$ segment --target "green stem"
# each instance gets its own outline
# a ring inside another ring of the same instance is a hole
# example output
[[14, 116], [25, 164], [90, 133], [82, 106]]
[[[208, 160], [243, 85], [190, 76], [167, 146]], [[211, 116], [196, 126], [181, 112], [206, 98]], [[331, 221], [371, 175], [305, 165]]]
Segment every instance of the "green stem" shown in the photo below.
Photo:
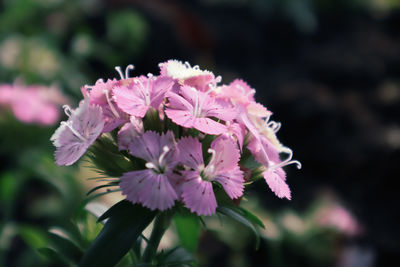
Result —
[[171, 220], [173, 216], [173, 212], [168, 211], [166, 212], [160, 213], [155, 220], [153, 229], [145, 250], [143, 254], [143, 262], [147, 262], [152, 263], [153, 260], [156, 254], [159, 244], [165, 232], [168, 228], [170, 224]]

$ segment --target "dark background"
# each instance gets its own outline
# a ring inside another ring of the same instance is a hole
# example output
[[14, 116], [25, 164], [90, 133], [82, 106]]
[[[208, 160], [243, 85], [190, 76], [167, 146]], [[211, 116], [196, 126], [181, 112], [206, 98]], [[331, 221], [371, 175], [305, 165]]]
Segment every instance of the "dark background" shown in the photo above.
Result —
[[[223, 77], [223, 82], [228, 83], [237, 77], [242, 78], [257, 90], [256, 98], [273, 112], [273, 119], [283, 123], [278, 135], [282, 143], [293, 149], [295, 158], [304, 165], [300, 171], [288, 166], [288, 181], [293, 193], [292, 201], [280, 200], [264, 188], [252, 188], [262, 199], [264, 206], [272, 211], [289, 208], [301, 211], [306, 209], [318, 193], [326, 189], [332, 190], [361, 221], [365, 229], [365, 234], [352, 242], [371, 250], [375, 258], [375, 266], [393, 266], [391, 262], [397, 262], [400, 250], [398, 221], [399, 217], [399, 204], [398, 187], [400, 156], [400, 12], [397, 1], [344, 1], [323, 0], [281, 1], [277, 0], [219, 1], [215, 0], [191, 1], [137, 1], [114, 1], [73, 1], [39, 6], [35, 1], [14, 1], [32, 10], [9, 14], [14, 6], [10, 1], [1, 1], [2, 13], [0, 31], [0, 42], [15, 35], [24, 42], [36, 37], [53, 52], [62, 64], [53, 76], [42, 76], [29, 69], [2, 67], [1, 81], [10, 82], [21, 74], [27, 82], [50, 82], [57, 80], [71, 97], [80, 98], [76, 84], [93, 84], [96, 79], [116, 76], [113, 66], [133, 63], [136, 67], [135, 73], [158, 72], [157, 63], [172, 59], [179, 59], [212, 71]], [[88, 52], [74, 51], [74, 45], [81, 37], [90, 44]], [[261, 252], [249, 252], [253, 259], [250, 266], [263, 266]], [[224, 253], [215, 256], [214, 266], [224, 266]], [[12, 14], [21, 14], [21, 18], [12, 20]], [[131, 20], [130, 11], [135, 15]]]

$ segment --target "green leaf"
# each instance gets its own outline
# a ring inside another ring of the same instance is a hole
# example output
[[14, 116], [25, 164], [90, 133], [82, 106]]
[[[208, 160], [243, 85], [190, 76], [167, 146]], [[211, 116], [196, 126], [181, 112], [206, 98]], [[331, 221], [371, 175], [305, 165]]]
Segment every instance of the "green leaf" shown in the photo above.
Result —
[[82, 257], [83, 255], [83, 251], [79, 248], [78, 248], [76, 244], [70, 240], [54, 233], [50, 233], [49, 236], [51, 245], [54, 249], [56, 251], [70, 261], [77, 264]]
[[198, 218], [195, 214], [188, 212], [183, 212], [177, 213], [174, 217], [174, 221], [178, 236], [180, 240], [181, 246], [192, 252], [193, 252], [197, 249], [198, 241], [200, 233], [200, 223]]
[[191, 253], [190, 253], [185, 249], [181, 247], [177, 247], [165, 253], [161, 253], [163, 254], [158, 255], [157, 266], [160, 267], [188, 267], [195, 266], [195, 260], [192, 255]]
[[58, 253], [58, 252], [51, 248], [45, 247], [46, 248], [42, 248], [38, 249], [38, 252], [47, 259], [53, 264], [56, 264], [56, 266], [70, 266], [71, 264]]
[[242, 215], [243, 216], [254, 224], [259, 226], [264, 229], [265, 229], [265, 226], [261, 220], [255, 215], [249, 211], [239, 206], [235, 207], [235, 208], [239, 210]]
[[129, 250], [142, 232], [150, 223], [154, 218], [157, 213], [139, 205], [134, 205], [125, 200], [123, 200], [113, 206], [98, 219], [98, 221], [102, 221], [108, 219], [100, 233], [86, 252], [79, 265], [80, 266], [94, 266], [98, 267], [105, 266], [113, 266], [118, 263], [121, 259]]
[[258, 249], [260, 240], [259, 232], [255, 223], [244, 216], [241, 211], [234, 206], [227, 205], [225, 206], [221, 205], [217, 208], [217, 212], [218, 212], [224, 215], [233, 219], [247, 227], [253, 232], [256, 238], [256, 249]]

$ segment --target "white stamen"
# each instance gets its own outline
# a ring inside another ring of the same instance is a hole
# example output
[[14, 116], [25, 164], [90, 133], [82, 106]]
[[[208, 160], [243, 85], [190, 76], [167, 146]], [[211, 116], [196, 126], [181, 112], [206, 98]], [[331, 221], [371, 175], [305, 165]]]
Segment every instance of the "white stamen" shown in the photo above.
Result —
[[113, 114], [116, 118], [120, 118], [120, 117], [114, 106], [111, 101], [110, 97], [109, 96], [109, 91], [106, 89], [104, 89], [103, 92], [106, 96], [107, 102], [108, 103]]
[[145, 165], [146, 168], [151, 169], [156, 169], [156, 166], [151, 162], [147, 162]]
[[151, 73], [148, 73], [147, 76], [149, 79], [153, 78], [155, 76]]
[[289, 154], [288, 155], [287, 159], [278, 164], [270, 166], [274, 169], [278, 168], [292, 164], [296, 164], [298, 169], [301, 169], [302, 166], [300, 162], [296, 160], [291, 160], [293, 155], [293, 151], [289, 148], [285, 147], [282, 149], [282, 152]]
[[209, 162], [209, 164], [212, 164], [215, 159], [216, 155], [216, 151], [213, 149], [209, 148], [208, 150], [208, 154], [209, 153], [211, 154], [211, 158]]
[[125, 79], [122, 71], [120, 66], [116, 66], [115, 69], [119, 74], [121, 78], [121, 79]]
[[146, 105], [150, 105], [150, 97], [149, 90], [150, 82], [148, 78], [146, 86], [146, 88], [140, 79], [135, 79], [134, 82], [135, 84], [139, 84], [142, 88], [142, 94], [145, 99], [145, 101]]
[[215, 83], [220, 83], [222, 81], [222, 77], [220, 75], [215, 78]]
[[159, 165], [162, 165], [164, 159], [166, 155], [170, 150], [167, 146], [164, 146], [163, 149], [163, 151], [159, 158]]
[[63, 105], [62, 107], [64, 110], [65, 114], [69, 117], [70, 117], [72, 113], [71, 108], [67, 105]]
[[84, 137], [77, 131], [72, 127], [72, 123], [70, 122], [68, 122], [62, 121], [61, 124], [66, 126], [71, 130], [74, 135], [80, 139], [85, 142], [88, 140]]
[[134, 69], [134, 65], [131, 64], [127, 66], [125, 72], [125, 79], [129, 78], [129, 71]]

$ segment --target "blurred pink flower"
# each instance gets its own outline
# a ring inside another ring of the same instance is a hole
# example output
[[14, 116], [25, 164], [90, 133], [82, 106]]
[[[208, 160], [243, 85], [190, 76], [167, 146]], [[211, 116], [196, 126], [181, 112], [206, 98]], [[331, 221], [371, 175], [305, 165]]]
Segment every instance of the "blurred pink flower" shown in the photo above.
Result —
[[26, 86], [18, 84], [12, 85], [0, 85], [0, 104], [4, 105], [10, 108], [18, 120], [27, 123], [36, 123], [42, 125], [53, 125], [59, 120], [60, 114], [60, 108], [61, 104], [67, 102], [66, 98], [61, 93], [56, 87], [47, 87], [36, 85]]
[[342, 206], [338, 204], [329, 204], [320, 208], [315, 215], [317, 224], [326, 227], [331, 227], [348, 236], [355, 236], [361, 233], [362, 228], [359, 224], [356, 219], [347, 209]]

